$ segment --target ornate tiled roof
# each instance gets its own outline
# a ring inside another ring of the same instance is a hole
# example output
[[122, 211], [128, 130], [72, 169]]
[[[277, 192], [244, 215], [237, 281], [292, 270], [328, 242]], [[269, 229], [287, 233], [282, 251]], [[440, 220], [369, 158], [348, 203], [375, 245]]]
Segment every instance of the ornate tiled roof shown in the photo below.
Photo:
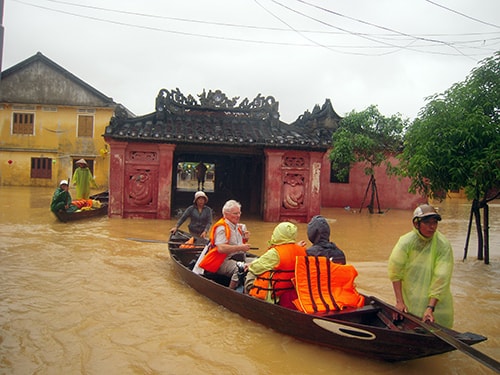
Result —
[[140, 117], [130, 117], [118, 110], [116, 112], [105, 132], [105, 136], [116, 140], [182, 144], [204, 144], [242, 147], [271, 147], [316, 150], [324, 150], [331, 146], [331, 135], [341, 118], [334, 112], [329, 99], [321, 109], [318, 105], [312, 113], [306, 112], [290, 125], [279, 120], [278, 103], [272, 96], [263, 97], [259, 94], [252, 102], [246, 98], [238, 103], [239, 97], [229, 98], [219, 90], [201, 93], [196, 100], [192, 95], [184, 96], [178, 89], [171, 91], [161, 89], [156, 99], [156, 111]]

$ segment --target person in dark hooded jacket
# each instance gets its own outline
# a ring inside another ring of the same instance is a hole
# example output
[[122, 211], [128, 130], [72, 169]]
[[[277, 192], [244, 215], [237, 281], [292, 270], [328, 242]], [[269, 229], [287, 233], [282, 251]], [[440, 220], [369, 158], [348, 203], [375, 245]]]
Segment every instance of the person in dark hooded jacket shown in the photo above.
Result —
[[308, 224], [307, 231], [308, 239], [313, 245], [306, 250], [307, 255], [312, 256], [324, 256], [328, 258], [333, 262], [339, 264], [346, 264], [346, 258], [344, 252], [336, 246], [336, 244], [330, 241], [330, 228], [328, 223], [325, 218], [319, 215], [315, 215]]

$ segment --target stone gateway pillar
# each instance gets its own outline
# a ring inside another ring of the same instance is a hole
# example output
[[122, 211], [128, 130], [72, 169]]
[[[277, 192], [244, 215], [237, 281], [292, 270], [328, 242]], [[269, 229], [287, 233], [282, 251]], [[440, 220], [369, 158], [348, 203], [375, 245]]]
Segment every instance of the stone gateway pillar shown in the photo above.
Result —
[[320, 214], [321, 203], [320, 194], [320, 178], [323, 153], [319, 152], [297, 151], [288, 151], [272, 149], [264, 150], [266, 160], [264, 196], [264, 221], [286, 221], [307, 222], [315, 215]]

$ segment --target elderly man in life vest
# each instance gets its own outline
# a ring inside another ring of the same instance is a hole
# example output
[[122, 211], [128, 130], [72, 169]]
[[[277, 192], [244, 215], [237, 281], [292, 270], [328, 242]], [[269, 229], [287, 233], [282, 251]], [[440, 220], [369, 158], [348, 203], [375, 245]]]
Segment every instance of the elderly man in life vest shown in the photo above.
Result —
[[245, 284], [245, 289], [249, 295], [265, 300], [272, 303], [277, 303], [285, 307], [296, 309], [292, 301], [297, 298], [294, 286], [291, 280], [294, 276], [295, 265], [297, 256], [305, 256], [306, 252], [305, 247], [307, 242], [303, 241], [296, 243], [297, 231], [297, 226], [289, 222], [282, 222], [276, 226], [269, 242], [270, 247], [268, 251], [259, 258], [250, 264]]
[[239, 272], [246, 268], [245, 261], [245, 253], [252, 247], [247, 243], [249, 234], [239, 222], [241, 215], [241, 204], [234, 200], [228, 200], [222, 208], [223, 218], [216, 222], [213, 226], [210, 232], [210, 249], [198, 266], [209, 272], [225, 275], [231, 279], [229, 286], [232, 289], [236, 289], [239, 284]]

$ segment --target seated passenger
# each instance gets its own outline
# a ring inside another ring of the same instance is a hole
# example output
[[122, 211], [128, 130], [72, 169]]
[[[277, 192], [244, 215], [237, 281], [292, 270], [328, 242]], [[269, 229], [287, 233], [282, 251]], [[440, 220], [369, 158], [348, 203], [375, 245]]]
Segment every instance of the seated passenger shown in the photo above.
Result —
[[328, 223], [324, 217], [317, 215], [312, 218], [308, 225], [307, 230], [308, 238], [313, 245], [306, 250], [308, 256], [322, 256], [326, 257], [335, 263], [342, 264], [346, 264], [346, 258], [344, 252], [336, 246], [336, 244], [330, 241], [330, 228]]
[[69, 212], [73, 212], [77, 209], [72, 203], [72, 199], [69, 190], [68, 180], [61, 180], [59, 186], [55, 191], [53, 195], [50, 208], [54, 212], [58, 212], [62, 211]]
[[244, 264], [245, 258], [245, 253], [250, 249], [251, 245], [243, 242], [248, 239], [248, 232], [243, 232], [240, 225], [238, 225], [241, 214], [241, 204], [234, 200], [228, 200], [222, 208], [223, 218], [216, 222], [213, 226], [210, 232], [210, 248], [198, 266], [209, 272], [215, 273], [229, 277], [231, 280], [229, 286], [232, 289], [236, 289], [239, 284], [239, 265]]
[[357, 292], [355, 285], [355, 279], [358, 274], [353, 265], [346, 265], [345, 253], [337, 247], [334, 243], [330, 242], [330, 227], [324, 217], [317, 215], [312, 218], [308, 225], [308, 238], [314, 245], [306, 250], [308, 256], [297, 258], [295, 273], [295, 284], [298, 297], [294, 303], [300, 311], [313, 314], [318, 313], [328, 313], [348, 307], [361, 307], [364, 303], [364, 297]]
[[297, 296], [292, 280], [294, 276], [295, 265], [297, 256], [305, 256], [305, 241], [296, 242], [297, 230], [297, 226], [289, 222], [282, 222], [276, 226], [269, 242], [270, 248], [264, 254], [249, 265], [245, 285], [246, 292], [250, 295], [267, 301], [273, 303], [277, 303], [285, 307], [296, 309], [292, 302]]
[[345, 265], [335, 263], [323, 256], [305, 256], [303, 257], [297, 257], [295, 272], [295, 284], [298, 297], [294, 302], [298, 310], [311, 314], [324, 313], [328, 313], [344, 309], [346, 307], [353, 307], [355, 308], [364, 306], [364, 296], [357, 292], [355, 284], [355, 280], [358, 274], [354, 266], [349, 264]]

